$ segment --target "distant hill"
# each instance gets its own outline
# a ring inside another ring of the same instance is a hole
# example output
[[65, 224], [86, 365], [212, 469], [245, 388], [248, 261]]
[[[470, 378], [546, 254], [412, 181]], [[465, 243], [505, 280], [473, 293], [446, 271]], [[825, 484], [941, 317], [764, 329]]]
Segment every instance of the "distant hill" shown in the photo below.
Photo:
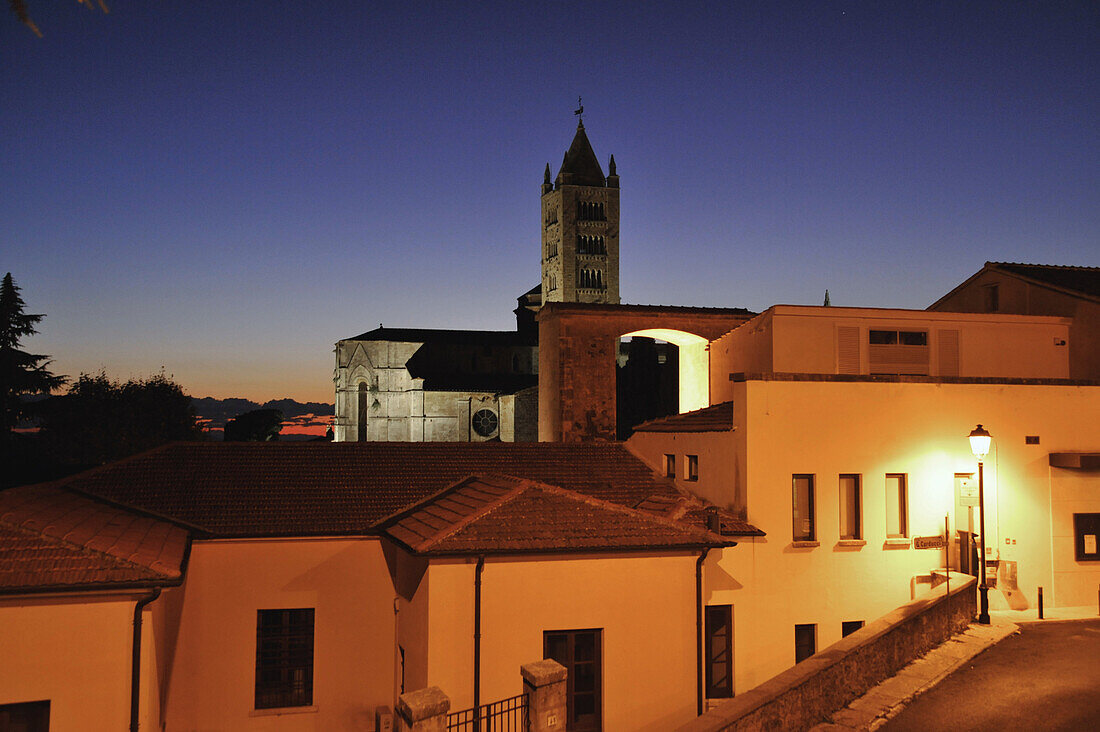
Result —
[[310, 414], [319, 416], [334, 415], [334, 404], [309, 402], [301, 403], [291, 399], [283, 399], [273, 400], [260, 404], [250, 400], [238, 398], [218, 399], [207, 397], [198, 398], [192, 397], [192, 402], [196, 415], [216, 424], [220, 424], [243, 413], [259, 409], [279, 409], [287, 420]]

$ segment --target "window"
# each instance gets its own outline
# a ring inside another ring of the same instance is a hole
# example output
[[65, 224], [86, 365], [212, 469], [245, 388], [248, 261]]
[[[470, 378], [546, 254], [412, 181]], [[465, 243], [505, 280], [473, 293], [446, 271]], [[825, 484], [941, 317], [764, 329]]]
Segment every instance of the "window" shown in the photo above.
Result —
[[686, 455], [685, 476], [685, 480], [690, 481], [698, 481], [698, 455]]
[[314, 645], [314, 608], [257, 610], [256, 676], [255, 681], [255, 709], [261, 709], [312, 705]]
[[574, 732], [596, 732], [602, 728], [601, 677], [602, 666], [601, 655], [601, 629], [590, 630], [544, 631], [544, 658], [551, 658], [565, 666], [567, 671], [566, 692], [567, 709], [565, 727]]
[[797, 624], [795, 627], [795, 651], [796, 663], [803, 661], [816, 653], [816, 624]]
[[664, 454], [665, 475], [666, 477], [675, 479], [677, 477], [676, 470], [676, 459], [675, 454]]
[[1074, 514], [1074, 533], [1075, 555], [1076, 561], [1100, 561], [1100, 513]]
[[999, 284], [991, 284], [982, 287], [984, 312], [993, 313], [999, 311]]
[[496, 432], [498, 425], [498, 417], [492, 410], [486, 409], [481, 409], [474, 413], [472, 417], [472, 425], [476, 434], [482, 437], [488, 437], [492, 435]]
[[9, 704], [0, 704], [0, 730], [15, 732], [48, 732], [49, 728], [50, 706], [50, 700], [28, 702]]
[[869, 342], [873, 345], [897, 345], [920, 346], [927, 346], [927, 331], [922, 331], [869, 330]]
[[860, 620], [855, 621], [842, 621], [842, 637], [845, 637], [864, 627], [864, 621]]
[[840, 539], [853, 540], [863, 539], [862, 526], [862, 509], [860, 476], [856, 474], [841, 474], [839, 478], [840, 530]]
[[793, 478], [793, 541], [816, 541], [814, 514], [814, 476], [806, 474], [795, 474]]
[[368, 440], [368, 409], [370, 400], [369, 387], [367, 383], [362, 382], [358, 385], [357, 400], [357, 441], [363, 442]]
[[928, 375], [930, 362], [927, 331], [877, 330], [869, 330], [869, 360], [870, 374], [915, 374]]
[[706, 659], [706, 697], [711, 698], [728, 698], [733, 696], [732, 617], [732, 605], [717, 605], [705, 607]]
[[907, 514], [907, 490], [905, 474], [886, 474], [886, 504], [887, 538], [904, 538], [908, 537]]

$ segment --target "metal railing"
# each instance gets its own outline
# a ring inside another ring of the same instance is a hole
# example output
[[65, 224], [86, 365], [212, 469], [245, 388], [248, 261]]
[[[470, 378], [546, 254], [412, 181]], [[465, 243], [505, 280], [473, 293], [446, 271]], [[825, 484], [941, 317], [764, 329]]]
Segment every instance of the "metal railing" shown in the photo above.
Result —
[[529, 729], [528, 714], [528, 694], [521, 694], [514, 697], [448, 714], [447, 719], [447, 732], [525, 732]]

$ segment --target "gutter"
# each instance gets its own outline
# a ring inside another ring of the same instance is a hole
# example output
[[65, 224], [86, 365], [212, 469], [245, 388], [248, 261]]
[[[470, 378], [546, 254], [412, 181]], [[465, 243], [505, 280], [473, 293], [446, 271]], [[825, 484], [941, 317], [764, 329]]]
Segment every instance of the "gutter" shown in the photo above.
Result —
[[485, 561], [485, 556], [479, 556], [477, 562], [475, 570], [474, 593], [474, 655], [473, 678], [473, 705], [476, 715], [480, 702], [481, 621], [481, 597], [482, 577]]
[[140, 681], [142, 622], [142, 614], [145, 607], [157, 599], [161, 592], [161, 588], [155, 588], [136, 602], [134, 611], [133, 626], [132, 657], [130, 699], [130, 732], [138, 732], [139, 727]]
[[696, 562], [695, 578], [696, 590], [696, 633], [697, 663], [697, 715], [701, 716], [704, 712], [703, 646], [703, 615], [702, 566], [710, 550], [709, 546], [701, 550], [700, 555]]

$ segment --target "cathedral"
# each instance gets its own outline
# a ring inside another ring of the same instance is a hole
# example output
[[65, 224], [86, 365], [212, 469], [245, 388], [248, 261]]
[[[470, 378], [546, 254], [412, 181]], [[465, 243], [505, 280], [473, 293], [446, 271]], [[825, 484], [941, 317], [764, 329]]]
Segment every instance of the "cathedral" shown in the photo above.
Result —
[[541, 189], [541, 283], [518, 297], [515, 331], [485, 331], [382, 327], [336, 342], [334, 441], [538, 441], [538, 327], [534, 316], [544, 302], [619, 304], [619, 181], [613, 155], [609, 160], [606, 177], [581, 121], [555, 178], [547, 164]]

